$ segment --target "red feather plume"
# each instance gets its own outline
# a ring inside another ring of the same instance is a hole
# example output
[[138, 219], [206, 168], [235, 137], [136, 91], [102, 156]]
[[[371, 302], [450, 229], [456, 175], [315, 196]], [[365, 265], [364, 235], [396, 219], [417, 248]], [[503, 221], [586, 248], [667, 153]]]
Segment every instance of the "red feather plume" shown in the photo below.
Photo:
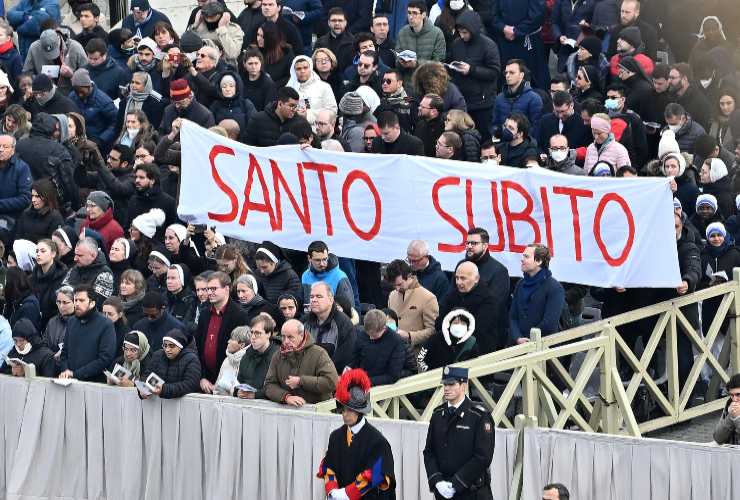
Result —
[[349, 402], [350, 398], [349, 389], [353, 386], [359, 386], [366, 393], [371, 389], [371, 382], [366, 371], [360, 368], [356, 368], [343, 373], [339, 379], [336, 389], [335, 397], [340, 403], [345, 404]]

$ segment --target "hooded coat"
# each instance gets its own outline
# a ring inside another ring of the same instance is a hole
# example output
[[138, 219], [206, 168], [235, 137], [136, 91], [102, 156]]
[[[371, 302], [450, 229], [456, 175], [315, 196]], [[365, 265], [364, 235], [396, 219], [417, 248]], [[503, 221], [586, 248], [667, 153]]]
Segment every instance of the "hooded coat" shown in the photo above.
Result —
[[[240, 78], [235, 71], [228, 70], [218, 77], [216, 84], [217, 99], [211, 105], [210, 109], [214, 116], [215, 123], [219, 123], [225, 119], [234, 119], [239, 125], [242, 136], [245, 132], [250, 118], [256, 113], [256, 109], [254, 105], [244, 94], [243, 84]], [[221, 87], [221, 80], [227, 75], [233, 77], [236, 83], [236, 92], [234, 96], [229, 98], [224, 97]]]
[[[26, 363], [33, 364], [36, 369], [36, 376], [47, 377], [52, 377], [55, 375], [56, 367], [54, 359], [54, 353], [45, 345], [36, 328], [29, 319], [20, 319], [13, 327], [13, 337], [24, 337], [32, 346], [30, 352], [24, 355], [18, 352], [15, 346], [7, 353], [8, 358], [16, 358]], [[11, 367], [5, 362], [0, 369], [0, 373], [11, 374]]]
[[[288, 352], [277, 352], [272, 359], [265, 377], [264, 388], [265, 396], [271, 401], [283, 403], [289, 395], [301, 396], [308, 404], [316, 403], [330, 399], [336, 386], [338, 378], [337, 371], [334, 364], [325, 349], [315, 344], [311, 336], [306, 331], [304, 345], [300, 350]], [[299, 388], [291, 389], [284, 383], [289, 376], [298, 376], [302, 379]]]
[[[290, 68], [290, 77], [287, 86], [295, 89], [299, 94], [301, 100], [305, 103], [306, 109], [306, 118], [309, 123], [313, 124], [319, 111], [325, 110], [332, 111], [335, 115], [338, 110], [337, 102], [331, 87], [328, 83], [322, 81], [318, 74], [313, 69], [313, 63], [311, 57], [300, 55], [293, 59]], [[295, 70], [295, 64], [301, 61], [307, 62], [309, 66], [311, 75], [307, 81], [303, 82], [298, 81]]]
[[464, 61], [472, 67], [466, 76], [455, 70], [450, 71], [452, 77], [452, 81], [458, 88], [464, 97], [468, 110], [484, 109], [493, 107], [495, 101], [501, 69], [501, 63], [498, 48], [495, 42], [484, 34], [480, 16], [472, 11], [466, 10], [457, 17], [456, 26], [467, 29], [471, 34], [471, 39], [466, 42], [458, 37], [451, 44], [451, 61]]
[[309, 265], [308, 269], [301, 276], [302, 293], [295, 296], [302, 299], [304, 304], [310, 303], [310, 290], [312, 285], [317, 282], [322, 281], [328, 284], [332, 289], [334, 296], [341, 296], [351, 304], [354, 303], [354, 294], [352, 286], [346, 273], [340, 269], [338, 258], [330, 252], [328, 260], [327, 267], [323, 272], [318, 272]]

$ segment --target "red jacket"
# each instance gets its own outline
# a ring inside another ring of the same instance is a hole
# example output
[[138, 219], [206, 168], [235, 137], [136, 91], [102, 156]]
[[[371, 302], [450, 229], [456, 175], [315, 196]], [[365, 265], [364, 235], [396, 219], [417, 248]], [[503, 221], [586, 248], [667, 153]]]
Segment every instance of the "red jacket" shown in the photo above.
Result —
[[92, 220], [88, 217], [82, 222], [81, 227], [83, 229], [87, 227], [99, 233], [103, 239], [106, 247], [105, 250], [106, 254], [111, 245], [116, 239], [124, 236], [124, 232], [121, 226], [113, 217], [113, 210], [109, 207], [99, 218]]

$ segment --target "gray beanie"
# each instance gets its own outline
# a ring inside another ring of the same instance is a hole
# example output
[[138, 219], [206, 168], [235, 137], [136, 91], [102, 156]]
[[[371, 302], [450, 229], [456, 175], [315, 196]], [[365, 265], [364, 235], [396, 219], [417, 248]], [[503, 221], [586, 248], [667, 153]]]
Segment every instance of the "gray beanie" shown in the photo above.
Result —
[[78, 68], [73, 74], [71, 79], [71, 83], [73, 87], [88, 87], [92, 85], [92, 81], [89, 74], [88, 70], [83, 68]]
[[339, 109], [342, 114], [348, 116], [355, 116], [363, 114], [363, 105], [364, 103], [362, 98], [357, 92], [349, 92], [342, 97], [339, 104]]
[[105, 211], [112, 206], [113, 206], [113, 202], [110, 196], [106, 192], [102, 191], [93, 191], [88, 194], [87, 201], [91, 202], [98, 206], [101, 210]]

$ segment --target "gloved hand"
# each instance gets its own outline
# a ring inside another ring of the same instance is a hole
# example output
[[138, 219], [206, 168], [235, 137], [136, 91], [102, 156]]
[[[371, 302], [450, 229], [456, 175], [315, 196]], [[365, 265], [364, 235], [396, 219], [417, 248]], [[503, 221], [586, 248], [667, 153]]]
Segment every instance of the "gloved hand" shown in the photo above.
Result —
[[447, 499], [451, 499], [455, 494], [455, 490], [451, 482], [447, 481], [439, 481], [435, 486], [438, 491], [443, 498]]
[[330, 492], [328, 499], [331, 500], [349, 500], [349, 498], [347, 494], [346, 493], [344, 488], [340, 489], [335, 489]]

